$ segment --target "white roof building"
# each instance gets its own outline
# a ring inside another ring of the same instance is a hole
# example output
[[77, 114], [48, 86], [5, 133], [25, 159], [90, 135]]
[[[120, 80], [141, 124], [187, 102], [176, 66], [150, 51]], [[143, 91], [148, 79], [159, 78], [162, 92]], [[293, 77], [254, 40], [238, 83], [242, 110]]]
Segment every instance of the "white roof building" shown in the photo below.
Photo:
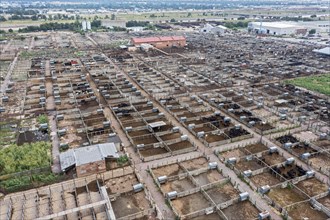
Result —
[[207, 23], [198, 31], [201, 33], [209, 33], [218, 34], [222, 34], [226, 32], [228, 28], [224, 26], [220, 25], [216, 26], [214, 26], [208, 23]]
[[321, 54], [330, 56], [330, 47], [324, 47], [326, 48], [318, 49], [313, 50], [313, 52]]
[[60, 154], [59, 156], [60, 160], [61, 170], [65, 171], [69, 168], [74, 166], [78, 166], [104, 160], [111, 157], [114, 158], [119, 158], [119, 155], [116, 147], [114, 143], [103, 143], [105, 144], [90, 145], [92, 146], [83, 147], [69, 150]]
[[306, 34], [307, 30], [307, 28], [303, 27], [294, 23], [286, 22], [249, 22], [248, 26], [248, 30], [260, 34], [278, 35], [282, 35], [301, 34]]

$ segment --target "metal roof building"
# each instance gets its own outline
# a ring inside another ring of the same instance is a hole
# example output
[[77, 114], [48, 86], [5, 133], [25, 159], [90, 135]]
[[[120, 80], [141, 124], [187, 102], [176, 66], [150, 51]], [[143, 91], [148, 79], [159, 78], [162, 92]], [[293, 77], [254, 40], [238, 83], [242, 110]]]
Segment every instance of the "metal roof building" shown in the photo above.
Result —
[[324, 47], [326, 48], [318, 49], [313, 50], [313, 52], [321, 54], [330, 56], [330, 47]]
[[179, 47], [184, 47], [186, 44], [186, 38], [183, 36], [167, 36], [163, 37], [151, 37], [137, 38], [133, 38], [131, 39], [131, 43], [136, 46], [138, 46], [142, 44], [149, 44], [155, 47], [160, 49], [162, 48]]
[[92, 146], [83, 147], [75, 149], [71, 149], [67, 151], [60, 154], [60, 160], [61, 170], [64, 171], [70, 168], [75, 166], [79, 166], [87, 164], [105, 160], [105, 158], [119, 158], [119, 155], [116, 147], [114, 143], [103, 143], [105, 144], [90, 145]]
[[279, 35], [283, 35], [300, 34], [306, 34], [308, 29], [304, 27], [295, 23], [289, 22], [249, 22], [248, 26], [248, 30], [255, 32], [259, 34]]

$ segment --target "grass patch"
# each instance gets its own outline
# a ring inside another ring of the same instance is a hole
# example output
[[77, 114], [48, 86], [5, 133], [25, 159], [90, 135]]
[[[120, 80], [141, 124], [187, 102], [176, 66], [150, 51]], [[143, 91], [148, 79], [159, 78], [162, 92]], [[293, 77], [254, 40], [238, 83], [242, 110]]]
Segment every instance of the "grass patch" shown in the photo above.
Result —
[[38, 123], [41, 124], [47, 123], [48, 125], [48, 117], [46, 115], [42, 114], [43, 115], [39, 115], [37, 119]]
[[0, 188], [4, 190], [8, 193], [14, 192], [31, 189], [31, 188], [40, 187], [46, 185], [51, 184], [67, 179], [68, 177], [51, 173], [43, 173], [41, 174], [25, 175], [1, 181], [0, 184]]
[[51, 144], [46, 142], [35, 142], [37, 143], [26, 144], [19, 146], [13, 144], [5, 148], [0, 150], [0, 175], [2, 175], [14, 173], [33, 169], [50, 166], [51, 162], [51, 155], [50, 151], [51, 147]]
[[330, 73], [327, 73], [327, 74], [315, 76], [311, 76], [298, 78], [289, 80], [286, 80], [285, 83], [294, 85], [296, 86], [305, 88], [309, 90], [314, 91], [330, 96]]

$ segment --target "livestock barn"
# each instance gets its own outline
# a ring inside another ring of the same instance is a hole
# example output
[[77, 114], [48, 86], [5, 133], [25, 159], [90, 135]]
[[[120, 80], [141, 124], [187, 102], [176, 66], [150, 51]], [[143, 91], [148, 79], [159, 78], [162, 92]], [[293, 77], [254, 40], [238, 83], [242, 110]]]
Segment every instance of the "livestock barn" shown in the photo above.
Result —
[[142, 44], [149, 44], [159, 49], [175, 47], [182, 47], [186, 46], [186, 38], [183, 36], [171, 36], [167, 37], [155, 37], [137, 38], [133, 38], [132, 37], [131, 42], [134, 46], [138, 46]]

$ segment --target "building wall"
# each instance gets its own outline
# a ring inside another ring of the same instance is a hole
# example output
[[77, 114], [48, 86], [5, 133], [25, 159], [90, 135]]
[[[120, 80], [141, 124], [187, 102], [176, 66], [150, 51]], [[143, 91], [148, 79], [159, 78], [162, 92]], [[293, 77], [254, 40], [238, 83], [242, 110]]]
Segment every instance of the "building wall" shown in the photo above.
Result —
[[[159, 49], [168, 48], [170, 48], [174, 46], [179, 47], [184, 47], [186, 44], [186, 40], [179, 40], [175, 41], [169, 41], [165, 42], [167, 41], [157, 42], [149, 42], [151, 43], [145, 42], [146, 43], [147, 43]], [[134, 45], [140, 45], [140, 43], [134, 43]]]
[[76, 167], [76, 169], [77, 177], [81, 177], [89, 175], [94, 174], [101, 172], [105, 172], [106, 170], [106, 165], [105, 160], [103, 161], [99, 161], [92, 163], [81, 165]]

